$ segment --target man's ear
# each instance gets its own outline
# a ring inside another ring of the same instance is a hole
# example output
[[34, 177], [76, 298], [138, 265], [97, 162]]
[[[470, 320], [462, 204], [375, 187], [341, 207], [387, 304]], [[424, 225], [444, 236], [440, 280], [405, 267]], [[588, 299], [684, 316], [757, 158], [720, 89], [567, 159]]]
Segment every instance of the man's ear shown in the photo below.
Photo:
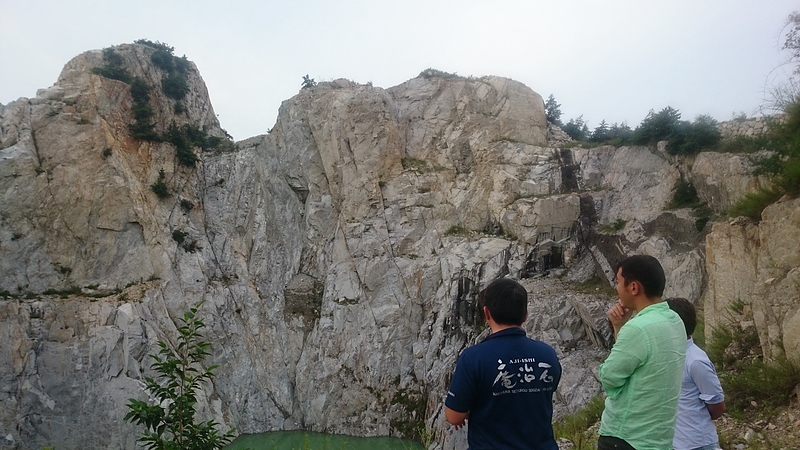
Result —
[[483, 306], [483, 311], [485, 320], [488, 322], [491, 318], [491, 314], [487, 306]]
[[634, 296], [638, 295], [641, 292], [642, 288], [641, 283], [637, 281], [632, 281], [629, 283], [630, 289], [630, 293]]

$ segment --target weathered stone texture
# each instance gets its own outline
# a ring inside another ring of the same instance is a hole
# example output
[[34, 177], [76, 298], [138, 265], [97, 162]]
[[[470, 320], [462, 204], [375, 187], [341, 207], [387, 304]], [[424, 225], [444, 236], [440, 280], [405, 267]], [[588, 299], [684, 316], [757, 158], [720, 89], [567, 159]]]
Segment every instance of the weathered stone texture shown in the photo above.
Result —
[[[557, 396], [556, 414], [574, 411], [600, 390], [592, 372], [612, 339], [604, 313], [613, 300], [611, 289], [582, 292], [578, 284], [598, 276], [610, 285], [613, 265], [628, 253], [649, 253], [661, 259], [669, 276], [667, 294], [699, 300], [708, 282], [707, 308], [719, 312], [729, 297], [719, 272], [769, 266], [750, 253], [750, 237], [732, 226], [725, 235], [718, 224], [706, 242], [707, 262], [691, 215], [685, 211], [664, 212], [681, 168], [658, 147], [551, 149], [541, 96], [519, 83], [504, 78], [417, 78], [387, 90], [339, 79], [304, 90], [283, 103], [271, 133], [236, 143], [231, 153], [195, 150], [200, 162], [193, 168], [178, 164], [172, 144], [135, 140], [129, 135], [132, 101], [128, 85], [90, 72], [103, 63], [101, 51], [83, 53], [67, 64], [57, 83], [32, 98], [0, 106], [0, 257], [0, 334], [10, 345], [0, 346], [0, 436], [19, 448], [132, 448], [138, 429], [122, 422], [128, 397], [145, 398], [141, 382], [159, 340], [175, 342], [176, 325], [183, 312], [200, 301], [218, 377], [200, 393], [201, 415], [245, 433], [300, 429], [359, 435], [412, 435], [419, 425], [432, 429], [442, 449], [457, 448], [466, 436], [443, 425], [442, 402], [459, 353], [486, 334], [476, 300], [485, 283], [501, 275], [521, 278], [530, 292], [528, 332], [556, 347], [567, 371]], [[224, 137], [199, 74], [192, 65], [183, 112], [157, 88], [164, 74], [149, 61], [150, 48], [139, 44], [115, 47], [129, 72], [150, 84], [156, 132], [163, 133], [171, 123], [197, 125], [212, 136]], [[757, 244], [770, 250], [772, 293], [788, 287], [797, 271], [791, 251]], [[784, 299], [782, 313], [763, 319], [776, 329], [764, 332], [765, 339], [797, 327], [796, 296]], [[759, 232], [783, 238], [780, 216], [790, 213], [775, 206]], [[162, 169], [172, 197], [160, 200], [150, 189]], [[83, 296], [58, 297], [69, 286], [83, 287]], [[751, 294], [744, 274], [734, 293]]]

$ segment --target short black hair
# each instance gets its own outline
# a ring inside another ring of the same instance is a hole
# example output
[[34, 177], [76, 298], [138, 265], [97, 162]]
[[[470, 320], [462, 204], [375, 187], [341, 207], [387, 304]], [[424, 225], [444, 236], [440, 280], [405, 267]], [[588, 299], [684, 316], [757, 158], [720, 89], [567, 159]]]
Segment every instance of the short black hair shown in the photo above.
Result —
[[693, 304], [688, 300], [684, 298], [669, 298], [665, 300], [671, 309], [677, 313], [684, 323], [686, 331], [687, 338], [691, 336], [694, 332], [697, 324], [696, 310]]
[[633, 255], [622, 260], [617, 266], [615, 270], [615, 275], [622, 268], [621, 273], [625, 281], [626, 285], [633, 281], [638, 281], [643, 287], [644, 293], [647, 298], [660, 298], [663, 294], [666, 282], [663, 268], [657, 259], [648, 255]]
[[487, 307], [491, 316], [495, 322], [501, 325], [508, 325], [521, 326], [525, 319], [527, 314], [527, 291], [522, 285], [513, 279], [505, 278], [500, 278], [491, 282], [481, 293], [481, 303]]

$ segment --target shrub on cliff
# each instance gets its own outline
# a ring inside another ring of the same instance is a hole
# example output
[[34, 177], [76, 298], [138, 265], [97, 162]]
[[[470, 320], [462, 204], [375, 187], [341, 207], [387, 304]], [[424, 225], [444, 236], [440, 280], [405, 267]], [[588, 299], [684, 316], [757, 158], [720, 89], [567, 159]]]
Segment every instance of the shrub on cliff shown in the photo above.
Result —
[[705, 115], [698, 116], [694, 122], [682, 121], [680, 111], [668, 106], [657, 113], [651, 110], [646, 117], [633, 133], [632, 142], [639, 145], [651, 145], [661, 141], [667, 141], [667, 151], [671, 154], [695, 154], [714, 147], [721, 141], [721, 135], [717, 127], [717, 122], [709, 116]]
[[158, 136], [151, 121], [154, 114], [152, 107], [149, 104], [149, 94], [150, 88], [145, 82], [136, 77], [131, 84], [130, 89], [133, 101], [132, 111], [135, 122], [129, 127], [131, 132], [132, 137], [145, 140], [158, 141]]
[[125, 67], [123, 67], [123, 58], [111, 48], [105, 48], [103, 52], [104, 65], [103, 66], [92, 69], [92, 73], [108, 78], [118, 80], [127, 83], [131, 83], [132, 78]]
[[145, 376], [146, 390], [156, 400], [152, 406], [143, 400], [130, 399], [127, 406], [129, 411], [123, 420], [145, 426], [145, 430], [140, 440], [146, 449], [157, 450], [189, 449], [202, 450], [211, 450], [223, 448], [234, 438], [235, 429], [221, 435], [217, 430], [218, 425], [214, 420], [195, 422], [197, 393], [202, 383], [214, 381], [213, 370], [218, 366], [213, 366], [203, 369], [201, 365], [202, 360], [210, 354], [210, 343], [204, 341], [201, 331], [205, 326], [203, 320], [197, 316], [199, 305], [186, 312], [181, 320], [184, 324], [178, 328], [178, 345], [173, 349], [164, 341], [157, 342], [160, 349], [158, 354], [151, 357], [156, 361], [150, 366], [158, 375], [157, 379]]
[[159, 172], [159, 176], [157, 181], [150, 186], [152, 191], [156, 194], [159, 199], [165, 199], [171, 196], [169, 189], [165, 182], [165, 173], [163, 167]]
[[765, 138], [765, 147], [775, 153], [754, 161], [757, 165], [756, 174], [771, 176], [771, 186], [753, 193], [748, 194], [736, 203], [728, 213], [732, 216], [746, 216], [757, 222], [761, 219], [761, 213], [766, 207], [775, 202], [784, 195], [795, 197], [800, 195], [800, 102], [791, 104], [787, 107], [785, 119], [782, 123], [774, 124], [769, 130]]
[[793, 391], [800, 382], [800, 368], [788, 361], [784, 354], [778, 354], [770, 361], [765, 359], [756, 328], [752, 324], [752, 311], [746, 308], [746, 304], [738, 300], [730, 306], [725, 317], [713, 330], [706, 346], [706, 350], [710, 359], [716, 366], [725, 395], [729, 414], [736, 417], [754, 416], [754, 409], [768, 407], [760, 413], [769, 413], [769, 409], [788, 404], [791, 400]]
[[573, 140], [581, 141], [585, 139], [589, 136], [589, 132], [588, 127], [584, 121], [582, 115], [574, 119], [570, 119], [563, 127], [562, 125], [562, 130], [568, 134]]
[[427, 79], [437, 77], [435, 78], [456, 79], [464, 79], [456, 73], [451, 73], [431, 68], [427, 68], [419, 73], [418, 78], [425, 78]]
[[552, 94], [548, 98], [544, 105], [545, 112], [547, 120], [551, 123], [560, 126], [562, 125], [560, 118], [562, 114], [560, 108], [561, 105], [557, 103]]
[[174, 51], [174, 47], [168, 45], [168, 44], [157, 41], [154, 42], [147, 39], [139, 39], [134, 41], [134, 43], [144, 45], [153, 48], [157, 50], [161, 50], [167, 52], [171, 55]]
[[151, 61], [158, 67], [168, 72], [172, 72], [175, 68], [173, 61], [173, 55], [169, 52], [163, 49], [157, 49], [151, 56]]
[[189, 91], [185, 76], [178, 74], [170, 74], [162, 79], [162, 92], [169, 97], [178, 100], [183, 99]]

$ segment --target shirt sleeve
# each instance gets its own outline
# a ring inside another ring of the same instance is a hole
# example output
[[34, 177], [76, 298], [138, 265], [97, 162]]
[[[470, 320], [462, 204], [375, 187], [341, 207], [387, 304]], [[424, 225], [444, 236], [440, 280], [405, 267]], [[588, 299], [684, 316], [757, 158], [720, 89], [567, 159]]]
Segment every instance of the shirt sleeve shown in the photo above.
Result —
[[699, 398], [707, 404], [717, 404], [724, 401], [724, 394], [722, 390], [721, 385], [713, 365], [708, 361], [699, 359], [692, 362], [689, 368], [689, 372], [692, 379], [700, 392]]
[[626, 324], [618, 332], [617, 340], [605, 362], [600, 365], [598, 373], [603, 388], [609, 396], [613, 397], [619, 394], [633, 372], [646, 361], [649, 353], [650, 345], [646, 334], [637, 327]]
[[462, 353], [458, 361], [454, 375], [444, 405], [456, 412], [465, 413], [470, 411], [476, 389], [475, 369], [469, 361], [468, 353]]

